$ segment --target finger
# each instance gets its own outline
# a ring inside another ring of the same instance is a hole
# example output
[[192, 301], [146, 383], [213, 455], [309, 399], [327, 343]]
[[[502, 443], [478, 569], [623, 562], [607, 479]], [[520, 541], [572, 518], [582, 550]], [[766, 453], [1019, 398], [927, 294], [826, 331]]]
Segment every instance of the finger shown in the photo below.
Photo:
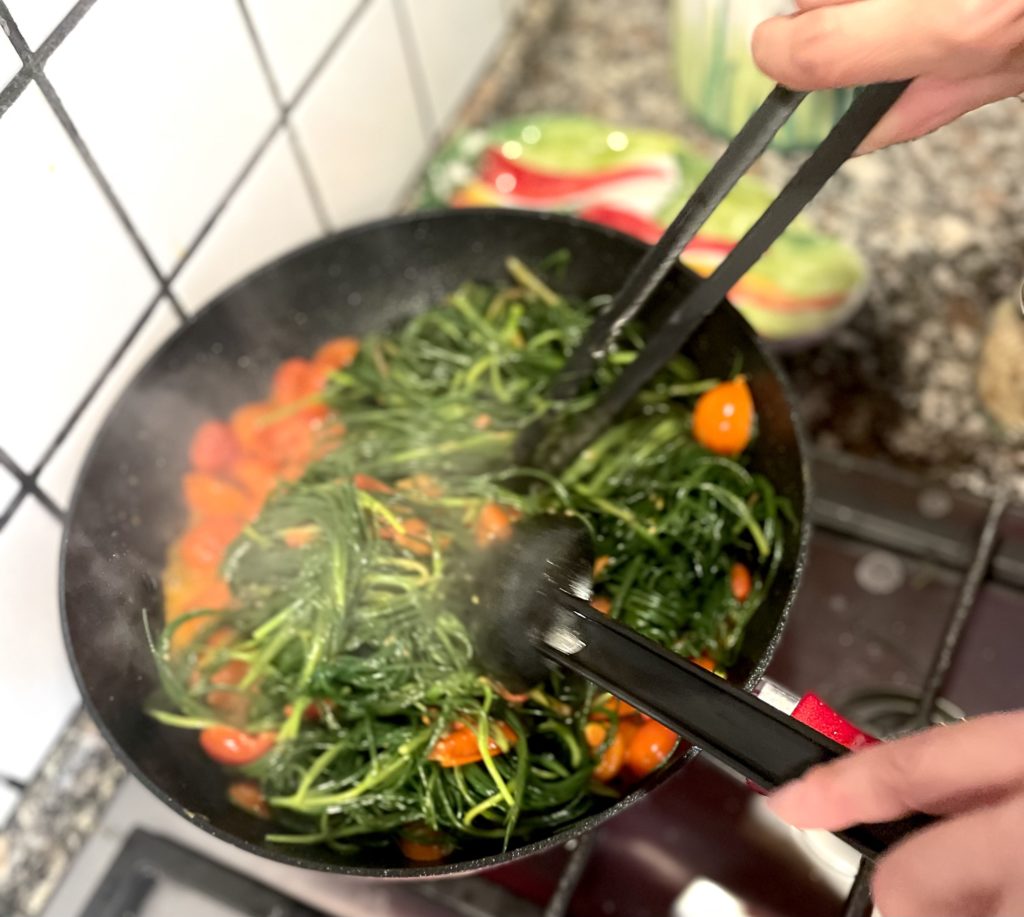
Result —
[[1019, 867], [1014, 861], [1018, 849], [1009, 839], [1021, 836], [1020, 821], [1024, 814], [1022, 799], [1018, 799], [958, 816], [918, 832], [891, 850], [878, 864], [873, 882], [874, 901], [882, 913], [902, 917], [931, 917], [938, 914], [953, 914], [974, 917], [995, 914], [1004, 896], [1013, 887]]
[[768, 805], [780, 818], [798, 827], [837, 830], [858, 823], [886, 821], [917, 811], [939, 814], [963, 810], [1024, 787], [1024, 712], [986, 716], [957, 725], [930, 729], [910, 737], [879, 744], [845, 756], [830, 764], [816, 767], [769, 798]]
[[995, 101], [1014, 96], [1024, 90], [1024, 73], [1012, 74], [993, 75], [957, 81], [925, 77], [913, 81], [904, 94], [868, 136], [856, 153], [861, 154], [926, 135], [968, 112]]
[[848, 3], [861, 2], [863, 0], [795, 0], [795, 5], [799, 11], [806, 11], [812, 9], [816, 9], [825, 6], [839, 5]]
[[948, 43], [932, 23], [934, 18], [922, 17], [920, 4], [912, 0], [859, 0], [859, 2], [821, 5], [795, 15], [770, 19], [760, 24], [753, 34], [752, 49], [755, 61], [764, 72], [781, 84], [796, 90], [835, 88], [909, 78], [929, 72], [934, 62], [948, 51]]

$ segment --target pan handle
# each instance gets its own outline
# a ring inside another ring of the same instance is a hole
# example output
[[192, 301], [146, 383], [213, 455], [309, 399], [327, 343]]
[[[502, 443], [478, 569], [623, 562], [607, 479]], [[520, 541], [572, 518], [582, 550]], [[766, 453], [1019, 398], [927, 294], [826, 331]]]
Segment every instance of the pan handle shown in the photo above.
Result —
[[[562, 592], [550, 613], [531, 638], [548, 660], [573, 670], [624, 699], [761, 788], [771, 791], [804, 774], [809, 769], [848, 753], [843, 745], [775, 709], [771, 705], [596, 612], [587, 602]], [[864, 855], [874, 859], [908, 834], [933, 822], [933, 817], [918, 813], [895, 821], [854, 826], [836, 834]]]

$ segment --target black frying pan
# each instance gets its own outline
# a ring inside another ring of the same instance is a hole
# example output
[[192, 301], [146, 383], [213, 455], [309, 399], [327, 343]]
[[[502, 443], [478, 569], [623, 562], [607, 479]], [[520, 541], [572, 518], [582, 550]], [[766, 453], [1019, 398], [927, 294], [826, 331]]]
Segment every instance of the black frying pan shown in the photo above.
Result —
[[[200, 421], [225, 414], [267, 388], [272, 371], [284, 357], [310, 354], [320, 342], [335, 335], [363, 333], [393, 324], [429, 307], [467, 279], [505, 280], [503, 258], [512, 253], [532, 264], [563, 247], [573, 254], [559, 289], [583, 297], [616, 291], [644, 250], [639, 242], [610, 230], [563, 216], [501, 210], [462, 210], [393, 219], [348, 230], [287, 255], [222, 294], [163, 346], [131, 384], [101, 428], [78, 483], [66, 530], [62, 566], [63, 626], [73, 669], [91, 716], [131, 772], [168, 805], [211, 833], [249, 851], [293, 865], [377, 877], [437, 876], [481, 869], [548, 848], [589, 829], [634, 802], [679, 769], [691, 753], [683, 751], [623, 799], [543, 839], [517, 845], [504, 852], [492, 842], [466, 839], [444, 865], [410, 866], [396, 850], [371, 848], [347, 858], [323, 848], [268, 845], [263, 839], [267, 824], [234, 808], [226, 801], [226, 776], [200, 751], [194, 733], [161, 726], [144, 713], [143, 704], [157, 682], [142, 623], [144, 608], [158, 625], [161, 609], [159, 581], [167, 546], [186, 522], [179, 489], [190, 435]], [[751, 450], [751, 467], [767, 476], [803, 521], [809, 479], [798, 426], [782, 372], [741, 316], [726, 305], [710, 316], [686, 349], [705, 374], [727, 376], [740, 360], [754, 392], [760, 433]], [[777, 644], [801, 570], [808, 533], [806, 520], [789, 537], [779, 574], [762, 607], [751, 622], [729, 679], [749, 688], [760, 678]], [[672, 305], [698, 280], [692, 272], [674, 269], [648, 307], [652, 316]]]

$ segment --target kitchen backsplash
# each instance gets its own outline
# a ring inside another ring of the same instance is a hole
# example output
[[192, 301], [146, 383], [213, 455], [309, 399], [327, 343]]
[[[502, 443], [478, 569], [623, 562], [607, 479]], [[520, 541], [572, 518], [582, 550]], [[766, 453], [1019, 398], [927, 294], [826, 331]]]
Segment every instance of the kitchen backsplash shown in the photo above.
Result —
[[85, 451], [111, 405], [149, 355], [213, 296], [262, 262], [327, 232], [394, 211], [495, 51], [513, 16], [511, 0], [0, 0], [0, 106], [0, 575], [0, 823], [80, 702], [61, 643], [58, 607], [58, 567], [62, 522]]

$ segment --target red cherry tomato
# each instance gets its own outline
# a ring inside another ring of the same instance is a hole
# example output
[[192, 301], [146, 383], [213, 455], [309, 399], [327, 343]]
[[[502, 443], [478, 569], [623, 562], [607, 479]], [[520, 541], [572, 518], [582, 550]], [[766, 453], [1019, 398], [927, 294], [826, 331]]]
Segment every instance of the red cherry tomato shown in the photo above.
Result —
[[258, 760], [272, 748], [276, 740], [276, 732], [264, 732], [252, 734], [230, 726], [218, 725], [203, 729], [199, 738], [201, 747], [208, 756], [219, 763], [230, 766], [242, 766]]
[[223, 422], [210, 420], [200, 425], [194, 434], [190, 445], [189, 456], [192, 466], [198, 471], [210, 473], [220, 472], [227, 468], [239, 453], [239, 446], [229, 426]]
[[749, 596], [752, 590], [752, 578], [749, 570], [744, 564], [736, 562], [732, 566], [730, 572], [730, 586], [732, 595], [736, 600], [741, 602], [746, 600]]
[[312, 366], [310, 362], [301, 358], [292, 358], [281, 362], [274, 374], [271, 386], [271, 399], [277, 405], [285, 405], [290, 404], [306, 396], [309, 392], [309, 376]]

